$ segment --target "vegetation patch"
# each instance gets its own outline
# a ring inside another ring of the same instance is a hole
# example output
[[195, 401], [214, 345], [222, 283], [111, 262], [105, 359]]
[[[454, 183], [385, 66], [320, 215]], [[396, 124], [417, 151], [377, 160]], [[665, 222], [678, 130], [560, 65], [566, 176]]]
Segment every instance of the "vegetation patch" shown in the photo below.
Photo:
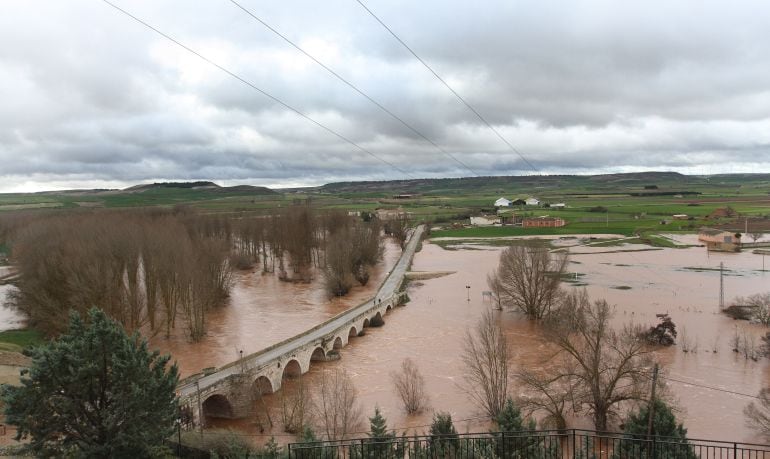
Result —
[[619, 290], [628, 290], [632, 289], [632, 287], [625, 285], [622, 285], [618, 286], [612, 286], [611, 288]]
[[32, 329], [20, 329], [16, 330], [8, 330], [0, 332], [0, 345], [4, 345], [8, 347], [10, 351], [12, 347], [16, 347], [20, 349], [39, 345], [45, 342], [43, 334], [36, 330]]

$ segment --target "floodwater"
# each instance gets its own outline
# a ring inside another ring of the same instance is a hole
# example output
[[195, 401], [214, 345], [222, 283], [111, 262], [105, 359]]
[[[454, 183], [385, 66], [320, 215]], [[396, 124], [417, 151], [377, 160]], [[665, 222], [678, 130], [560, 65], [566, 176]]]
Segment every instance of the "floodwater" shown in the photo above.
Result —
[[[565, 284], [567, 289], [585, 286], [592, 298], [604, 298], [615, 307], [615, 326], [630, 322], [650, 327], [656, 323], [655, 313], [669, 313], [680, 333], [679, 345], [656, 351], [667, 385], [680, 410], [678, 414], [692, 438], [761, 442], [745, 424], [743, 409], [770, 380], [770, 359], [751, 360], [732, 352], [731, 339], [736, 332], [759, 340], [767, 328], [719, 314], [720, 262], [724, 264], [724, 296], [727, 303], [736, 296], [770, 291], [770, 271], [762, 271], [762, 256], [749, 253], [709, 253], [702, 247], [651, 250], [646, 246], [587, 247], [578, 239], [555, 240], [553, 246], [568, 247], [571, 254], [570, 272], [577, 273], [577, 286]], [[386, 314], [384, 327], [366, 329], [366, 335], [354, 338], [341, 351], [341, 360], [312, 363], [310, 372], [297, 380], [285, 382], [284, 389], [255, 404], [253, 418], [233, 421], [209, 419], [210, 427], [231, 427], [261, 445], [273, 434], [283, 444], [296, 438], [282, 431], [281, 401], [301, 384], [312, 394], [324, 370], [345, 368], [352, 377], [363, 414], [359, 435], [364, 434], [375, 406], [379, 406], [393, 430], [412, 433], [427, 432], [433, 411], [450, 411], [459, 432], [484, 430], [491, 427], [463, 389], [462, 341], [469, 327], [473, 326], [484, 311], [494, 306], [483, 298], [487, 274], [496, 267], [501, 247], [460, 245], [458, 250], [447, 250], [427, 242], [414, 258], [413, 271], [456, 271], [448, 276], [411, 283], [409, 290], [410, 302]], [[172, 354], [184, 376], [237, 359], [241, 349], [246, 355], [294, 335], [370, 297], [400, 255], [400, 249], [389, 243], [382, 266], [374, 272], [368, 286], [356, 289], [346, 298], [328, 300], [318, 279], [310, 284], [288, 284], [258, 272], [238, 272], [229, 304], [207, 316], [208, 336], [200, 343], [190, 344], [180, 328], [169, 338], [154, 336], [151, 346]], [[549, 351], [538, 326], [511, 311], [495, 312], [507, 334], [513, 355], [513, 370], [543, 366], [541, 359]], [[430, 398], [430, 409], [419, 415], [406, 416], [394, 391], [390, 376], [407, 356], [415, 361], [424, 377]], [[589, 419], [572, 419], [571, 427], [591, 428]], [[682, 331], [696, 351], [682, 353]], [[676, 237], [683, 244], [698, 244], [694, 236]], [[513, 386], [512, 393], [520, 394], [520, 388]], [[264, 411], [268, 410], [273, 428]]]
[[398, 245], [389, 241], [385, 246], [383, 261], [373, 269], [367, 285], [354, 287], [349, 294], [342, 298], [329, 298], [324, 290], [321, 273], [317, 273], [311, 283], [294, 283], [282, 282], [273, 274], [262, 274], [258, 264], [253, 270], [235, 272], [234, 283], [228, 303], [206, 315], [206, 337], [198, 343], [191, 343], [185, 333], [181, 316], [177, 320], [177, 326], [168, 338], [162, 333], [151, 338], [150, 345], [164, 353], [170, 353], [177, 362], [182, 378], [198, 372], [205, 368], [222, 366], [239, 358], [241, 350], [247, 355], [294, 336], [370, 298], [398, 260], [401, 251]]
[[[670, 392], [680, 410], [678, 416], [684, 423], [690, 437], [736, 441], [761, 441], [745, 424], [743, 409], [770, 380], [767, 359], [754, 361], [732, 352], [731, 339], [735, 332], [758, 338], [765, 333], [765, 327], [731, 319], [719, 313], [719, 262], [725, 263], [724, 289], [726, 302], [738, 295], [744, 296], [769, 290], [770, 272], [761, 272], [761, 256], [748, 253], [707, 253], [703, 247], [651, 250], [646, 246], [623, 245], [618, 247], [571, 247], [570, 271], [578, 274], [579, 284], [584, 284], [592, 298], [605, 298], [616, 307], [614, 322], [619, 326], [628, 321], [650, 327], [657, 322], [656, 313], [669, 313], [682, 335], [684, 330], [693, 352], [684, 353], [679, 345], [656, 351]], [[486, 288], [486, 274], [496, 266], [501, 248], [477, 246], [459, 250], [447, 250], [427, 242], [415, 258], [412, 270], [433, 271], [457, 271], [453, 275], [412, 283], [409, 292], [411, 302], [390, 312], [382, 328], [367, 328], [365, 336], [351, 339], [351, 343], [341, 350], [342, 359], [331, 362], [313, 362], [310, 372], [302, 377], [302, 384], [312, 392], [322, 372], [327, 369], [345, 368], [352, 377], [364, 415], [370, 417], [377, 405], [397, 432], [427, 432], [433, 410], [450, 411], [458, 431], [478, 431], [491, 427], [463, 390], [462, 339], [466, 332], [492, 304], [481, 297]], [[496, 312], [508, 337], [514, 357], [514, 369], [540, 367], [548, 349], [537, 326], [514, 312]], [[255, 407], [256, 417], [238, 421], [210, 420], [212, 426], [236, 428], [261, 445], [273, 433], [283, 442], [292, 441], [292, 436], [284, 434], [281, 427], [281, 392], [266, 397]], [[390, 375], [406, 357], [414, 359], [425, 379], [432, 408], [420, 415], [406, 416], [393, 389]], [[590, 428], [590, 420], [572, 419], [572, 426]], [[265, 408], [270, 410], [274, 428], [268, 425]], [[287, 385], [282, 392], [289, 395], [297, 383]], [[577, 244], [580, 240], [565, 240], [555, 245]], [[683, 243], [698, 243], [693, 239], [684, 238]], [[365, 432], [367, 425], [365, 417], [360, 432]], [[577, 288], [566, 283], [564, 288]]]
[[[0, 285], [0, 331], [2, 331], [23, 328], [25, 319], [23, 315], [15, 308], [8, 305], [8, 295], [16, 288], [9, 284], [5, 285]], [[14, 271], [14, 268], [10, 266], [0, 266], [0, 278], [9, 275]]]

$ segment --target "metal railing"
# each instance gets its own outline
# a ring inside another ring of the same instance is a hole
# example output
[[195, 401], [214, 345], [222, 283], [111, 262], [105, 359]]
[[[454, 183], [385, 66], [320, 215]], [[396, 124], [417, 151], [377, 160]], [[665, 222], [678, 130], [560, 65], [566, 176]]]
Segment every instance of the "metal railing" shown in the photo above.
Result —
[[307, 443], [288, 444], [288, 459], [483, 459], [637, 459], [693, 459], [697, 458], [718, 459], [747, 459], [770, 458], [770, 445], [695, 439], [685, 439], [655, 436], [636, 436], [628, 434], [575, 429], [553, 431], [533, 431], [421, 436], [405, 436], [380, 439], [369, 438]]

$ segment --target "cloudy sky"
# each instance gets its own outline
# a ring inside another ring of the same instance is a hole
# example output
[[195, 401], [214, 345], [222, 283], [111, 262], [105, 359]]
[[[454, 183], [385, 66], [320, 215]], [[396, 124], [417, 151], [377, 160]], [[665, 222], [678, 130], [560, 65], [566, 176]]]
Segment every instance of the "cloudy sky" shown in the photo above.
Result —
[[237, 0], [240, 4], [355, 85], [414, 129], [407, 128], [313, 62], [228, 0], [110, 0], [228, 70], [356, 144], [348, 143], [145, 27], [100, 0], [3, 0], [0, 6], [0, 192], [74, 188], [113, 188], [160, 180], [212, 180], [222, 185], [249, 184], [273, 186], [313, 185], [342, 180], [548, 173], [584, 173], [664, 170], [691, 173], [770, 172], [770, 1], [546, 1], [361, 0], [460, 94], [517, 150], [506, 145], [354, 0]]

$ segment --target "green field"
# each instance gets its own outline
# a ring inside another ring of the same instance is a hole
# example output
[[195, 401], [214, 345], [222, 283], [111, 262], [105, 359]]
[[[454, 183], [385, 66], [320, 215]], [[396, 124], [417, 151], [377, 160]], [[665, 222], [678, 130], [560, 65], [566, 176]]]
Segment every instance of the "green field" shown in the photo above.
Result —
[[16, 351], [43, 343], [44, 339], [41, 333], [35, 330], [29, 329], [21, 329], [19, 330], [9, 330], [0, 332], [0, 350], [12, 350]]
[[[745, 174], [698, 176], [651, 172], [643, 173], [588, 176], [526, 176], [404, 180], [400, 181], [334, 183], [312, 188], [273, 190], [257, 187], [219, 187], [209, 182], [142, 185], [124, 190], [91, 190], [22, 194], [0, 194], [0, 224], [3, 216], [20, 212], [65, 212], [98, 208], [130, 208], [187, 206], [203, 212], [240, 216], [259, 215], [278, 208], [307, 203], [320, 210], [331, 209], [372, 212], [378, 209], [404, 209], [414, 222], [426, 222], [447, 228], [435, 232], [433, 236], [470, 237], [489, 237], [539, 234], [610, 233], [631, 236], [639, 234], [645, 237], [659, 231], [695, 231], [702, 226], [723, 225], [732, 222], [739, 229], [740, 219], [770, 217], [770, 174]], [[494, 214], [493, 202], [500, 197], [512, 199], [535, 196], [545, 203], [565, 202], [567, 207], [559, 210], [546, 207], [512, 209], [520, 216], [560, 216], [568, 222], [567, 226], [560, 228], [524, 229], [519, 227], [471, 228], [450, 229], [451, 225], [467, 224], [471, 215]], [[729, 206], [740, 215], [737, 219], [712, 219], [708, 217], [716, 209]], [[692, 220], [672, 220], [673, 214], [687, 214]], [[412, 195], [407, 199], [398, 199], [403, 194]], [[0, 231], [0, 244], [5, 242]]]

